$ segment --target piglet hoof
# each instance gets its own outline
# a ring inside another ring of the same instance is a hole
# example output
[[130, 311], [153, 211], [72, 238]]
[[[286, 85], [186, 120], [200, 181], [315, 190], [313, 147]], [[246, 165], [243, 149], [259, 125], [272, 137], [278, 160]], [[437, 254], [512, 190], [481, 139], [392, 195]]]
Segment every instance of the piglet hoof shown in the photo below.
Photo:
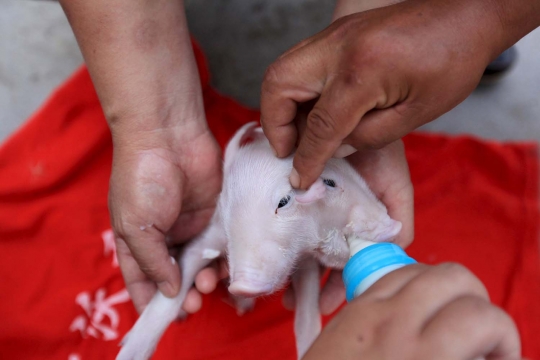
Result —
[[242, 316], [248, 312], [252, 311], [254, 307], [255, 302], [255, 298], [248, 298], [237, 296], [230, 294], [230, 296], [222, 299], [226, 304], [236, 309], [237, 315]]
[[254, 307], [255, 301], [255, 299], [251, 298], [246, 298], [234, 296], [231, 295], [232, 299], [234, 303], [234, 307], [236, 308], [237, 314], [239, 316], [241, 316], [248, 312], [252, 311]]

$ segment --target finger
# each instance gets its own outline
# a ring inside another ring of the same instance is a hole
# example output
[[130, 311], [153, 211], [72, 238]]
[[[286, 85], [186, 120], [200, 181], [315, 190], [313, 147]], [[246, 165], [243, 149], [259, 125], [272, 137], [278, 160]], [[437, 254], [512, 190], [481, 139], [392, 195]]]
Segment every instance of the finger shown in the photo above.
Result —
[[320, 42], [314, 41], [306, 45], [299, 47], [292, 52], [282, 57], [269, 66], [265, 74], [261, 88], [261, 125], [267, 138], [279, 157], [287, 157], [293, 149], [297, 138], [297, 130], [293, 121], [297, 111], [297, 103], [305, 102], [319, 97], [326, 81], [325, 58], [321, 53], [321, 47], [316, 45]]
[[298, 43], [289, 49], [287, 50], [276, 59], [280, 60], [291, 54], [296, 51], [308, 45], [318, 38], [320, 38], [321, 37], [317, 35], [321, 34], [319, 32], [318, 34], [303, 40]]
[[414, 192], [412, 183], [404, 184], [403, 187], [395, 189], [386, 193], [382, 196], [381, 200], [387, 207], [389, 216], [393, 219], [401, 222], [402, 226], [400, 233], [397, 236], [394, 241], [395, 243], [403, 248], [405, 248], [410, 245], [414, 238]]
[[308, 38], [303, 40], [288, 50], [278, 57], [278, 59], [281, 59], [291, 54], [296, 51], [301, 49], [306, 46], [316, 41], [321, 40], [328, 36], [333, 30], [336, 26], [335, 24], [331, 24], [331, 25], [314, 35]]
[[191, 314], [198, 312], [201, 309], [202, 305], [202, 297], [200, 293], [195, 289], [191, 288], [188, 292], [185, 299], [183, 304], [182, 305], [182, 309], [188, 313]]
[[177, 220], [168, 232], [168, 239], [170, 239], [169, 244], [177, 244], [184, 243], [202, 232], [208, 225], [215, 211], [215, 207], [212, 207], [204, 209], [199, 209], [191, 211], [183, 211], [180, 215]]
[[296, 188], [307, 189], [321, 174], [327, 161], [334, 155], [343, 141], [356, 127], [360, 118], [377, 104], [376, 92], [368, 90], [368, 86], [359, 80], [343, 79], [337, 79], [325, 87], [319, 99], [307, 117], [306, 127], [300, 140], [293, 162], [294, 167], [291, 176], [291, 185]]
[[328, 315], [336, 311], [339, 306], [345, 301], [345, 289], [344, 284], [342, 278], [342, 272], [339, 270], [332, 270], [329, 275], [327, 280], [323, 288], [322, 287], [319, 303], [320, 310], [323, 315]]
[[464, 360], [482, 358], [489, 360], [516, 360], [521, 359], [521, 349], [519, 336], [516, 326], [510, 317], [500, 309], [490, 304], [487, 300], [473, 296], [465, 296], [457, 299], [443, 308], [426, 322], [421, 335], [422, 343], [425, 347], [423, 350], [427, 358], [447, 358]]
[[212, 265], [200, 271], [196, 276], [195, 281], [195, 285], [197, 290], [204, 294], [208, 294], [214, 291], [219, 281], [219, 275], [218, 270], [214, 262]]
[[138, 264], [132, 256], [130, 251], [124, 240], [116, 237], [116, 245], [118, 262], [129, 294], [138, 313], [141, 314], [156, 292], [157, 288], [154, 282], [149, 279], [140, 269]]
[[394, 242], [404, 248], [405, 248], [414, 240], [414, 189], [410, 178], [410, 174], [404, 146], [402, 140], [398, 140], [390, 144], [383, 150], [389, 152], [388, 161], [380, 165], [381, 176], [385, 176], [389, 183], [379, 199], [387, 206], [388, 213], [391, 218], [402, 223], [402, 228]]
[[437, 115], [427, 113], [422, 109], [412, 105], [407, 102], [403, 102], [388, 108], [370, 111], [363, 116], [358, 125], [351, 133], [344, 142], [359, 150], [364, 149], [379, 149], [400, 139], [420, 126], [435, 119]]
[[164, 234], [153, 225], [150, 225], [145, 227], [127, 232], [127, 233], [136, 235], [127, 236], [122, 236], [130, 251], [132, 256], [137, 262], [142, 272], [144, 272], [149, 279], [155, 282], [159, 290], [167, 297], [173, 297], [178, 293], [180, 286], [180, 274], [178, 265], [169, 254]]
[[447, 304], [456, 299], [463, 296], [475, 296], [489, 301], [489, 297], [485, 286], [469, 270], [460, 264], [452, 263], [447, 263], [433, 267], [414, 278], [400, 291], [392, 299], [402, 321], [409, 324], [416, 324], [421, 327], [424, 319], [434, 314]]
[[395, 240], [396, 243], [404, 248], [410, 244], [414, 237], [414, 191], [411, 180], [407, 161], [402, 140], [399, 140], [381, 149], [373, 150], [362, 150], [350, 156], [348, 160], [355, 169], [360, 172], [370, 188], [375, 194], [386, 206], [390, 217], [402, 223], [402, 228]]

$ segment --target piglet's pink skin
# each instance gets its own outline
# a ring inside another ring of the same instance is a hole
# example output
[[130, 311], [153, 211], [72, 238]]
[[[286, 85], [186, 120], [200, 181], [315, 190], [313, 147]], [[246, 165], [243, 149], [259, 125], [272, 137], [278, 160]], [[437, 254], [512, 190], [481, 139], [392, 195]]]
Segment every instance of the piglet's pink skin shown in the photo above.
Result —
[[319, 304], [319, 264], [332, 268], [342, 269], [347, 261], [350, 253], [345, 239], [351, 235], [370, 241], [391, 241], [399, 232], [402, 224], [388, 217], [386, 209], [376, 198], [356, 171], [344, 159], [333, 159], [329, 161], [320, 179], [306, 191], [298, 191], [292, 188], [288, 180], [292, 167], [292, 156], [283, 160], [275, 157], [261, 129], [252, 123], [241, 128], [229, 143], [225, 153], [223, 189], [212, 222], [206, 231], [189, 243], [179, 257], [178, 262], [182, 272], [182, 287], [178, 296], [172, 299], [156, 294], [124, 341], [117, 360], [150, 358], [161, 336], [171, 322], [178, 316], [187, 292], [193, 285], [195, 275], [215, 257], [227, 253], [230, 273], [229, 291], [233, 294], [240, 313], [252, 307], [253, 303], [250, 298], [270, 294], [283, 288], [291, 278], [296, 301], [295, 328], [298, 358], [302, 357], [321, 331]]
[[306, 192], [293, 189], [288, 181], [292, 168], [292, 155], [284, 160], [276, 158], [261, 130], [250, 123], [240, 130], [227, 147], [224, 174], [224, 183], [219, 205], [228, 246], [228, 257], [231, 283], [228, 290], [234, 295], [253, 297], [270, 294], [284, 287], [291, 276], [296, 300], [295, 329], [298, 358], [302, 357], [320, 332], [321, 326], [318, 304], [319, 290], [319, 263], [327, 267], [342, 269], [349, 258], [349, 251], [345, 237], [354, 236], [371, 241], [390, 241], [400, 232], [401, 224], [388, 216], [385, 206], [380, 203], [357, 172], [343, 159], [330, 159], [320, 178]]
[[[372, 241], [388, 241], [397, 235], [402, 225], [388, 216], [386, 208], [376, 198], [356, 171], [344, 159], [333, 159], [329, 161], [320, 179], [305, 192], [298, 191], [292, 188], [288, 180], [292, 167], [292, 156], [281, 160], [274, 156], [267, 140], [260, 129], [248, 124], [239, 133], [241, 138], [232, 140], [226, 151], [224, 184], [220, 200], [220, 210], [228, 243], [229, 266], [231, 279], [230, 292], [237, 295], [256, 296], [269, 294], [282, 288], [287, 282], [300, 260], [310, 256], [330, 268], [343, 268], [350, 254], [345, 237], [353, 235]], [[247, 144], [240, 147], [234, 140]]]

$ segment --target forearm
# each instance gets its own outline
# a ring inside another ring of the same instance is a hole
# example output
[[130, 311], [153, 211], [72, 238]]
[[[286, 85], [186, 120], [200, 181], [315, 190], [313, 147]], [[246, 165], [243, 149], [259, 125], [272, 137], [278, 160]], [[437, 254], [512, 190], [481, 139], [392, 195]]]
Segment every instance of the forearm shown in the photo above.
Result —
[[501, 52], [509, 47], [533, 30], [540, 26], [540, 1], [536, 0], [483, 0], [486, 4], [487, 12], [492, 8], [495, 26], [499, 26], [502, 30], [502, 35], [499, 40], [497, 51]]
[[149, 133], [166, 130], [170, 135], [178, 135], [188, 127], [204, 127], [204, 111], [198, 73], [192, 50], [182, 0], [122, 0], [113, 2], [106, 0], [60, 0], [73, 29], [89, 70], [108, 122], [115, 137], [119, 134], [142, 133]]
[[355, 13], [366, 11], [406, 1], [419, 4], [431, 3], [435, 7], [443, 8], [457, 12], [464, 7], [470, 7], [470, 12], [473, 16], [479, 18], [474, 23], [480, 36], [482, 36], [491, 53], [492, 58], [496, 57], [503, 51], [540, 25], [540, 1], [530, 0], [455, 0], [337, 0], [332, 20]]
[[349, 15], [354, 13], [366, 11], [390, 5], [404, 1], [405, 0], [337, 0], [335, 5], [333, 17], [333, 21], [344, 16]]

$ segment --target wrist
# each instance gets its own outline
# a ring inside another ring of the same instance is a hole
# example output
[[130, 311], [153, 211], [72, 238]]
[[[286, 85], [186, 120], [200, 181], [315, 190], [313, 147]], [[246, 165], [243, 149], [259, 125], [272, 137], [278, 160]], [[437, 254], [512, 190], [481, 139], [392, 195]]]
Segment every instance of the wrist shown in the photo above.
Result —
[[76, 36], [92, 79], [104, 113], [116, 143], [135, 141], [137, 136], [150, 141], [154, 139], [192, 137], [206, 129], [201, 87], [198, 71], [191, 44], [182, 0], [120, 0], [113, 2], [105, 0], [86, 1], [72, 0], [60, 0]]
[[208, 132], [209, 132], [204, 115], [200, 114], [183, 118], [185, 114], [177, 114], [173, 112], [164, 111], [161, 113], [153, 114], [146, 116], [136, 115], [124, 118], [120, 117], [108, 124], [111, 131], [114, 149], [125, 149], [131, 152], [141, 151], [160, 148], [167, 149], [179, 153], [195, 139]]
[[540, 3], [528, 0], [481, 0], [477, 1], [463, 0], [417, 0], [425, 3], [434, 9], [438, 8], [439, 14], [446, 12], [454, 13], [448, 24], [450, 30], [458, 30], [465, 39], [475, 46], [469, 50], [479, 53], [478, 56], [485, 56], [486, 65], [519, 40], [540, 25]]

